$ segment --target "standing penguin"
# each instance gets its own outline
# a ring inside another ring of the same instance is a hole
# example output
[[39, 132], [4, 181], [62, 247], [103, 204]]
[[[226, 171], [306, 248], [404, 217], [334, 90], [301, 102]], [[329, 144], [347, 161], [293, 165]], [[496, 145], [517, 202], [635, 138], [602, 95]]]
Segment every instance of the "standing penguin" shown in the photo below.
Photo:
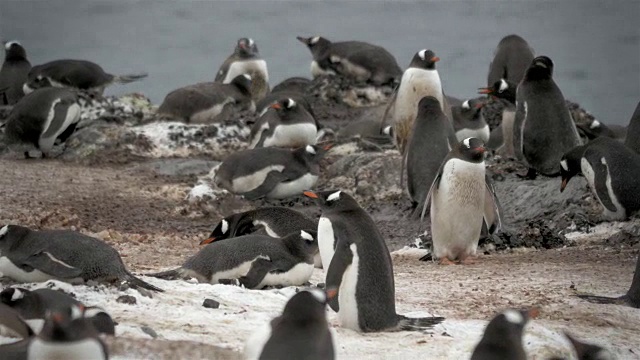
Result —
[[29, 72], [31, 69], [31, 65], [27, 58], [26, 51], [18, 41], [9, 41], [4, 44], [5, 54], [4, 62], [0, 71], [0, 89], [3, 89], [4, 98], [0, 93], [0, 105], [4, 104], [9, 105], [14, 105], [24, 96], [23, 85], [27, 81]]
[[[306, 190], [305, 195], [316, 200], [323, 212], [318, 228], [318, 235], [324, 247], [331, 246], [330, 254], [321, 251], [323, 265], [327, 268], [326, 279], [326, 289], [338, 289], [337, 301], [330, 301], [330, 305], [337, 313], [342, 327], [362, 332], [413, 330], [422, 330], [430, 328], [444, 320], [442, 317], [410, 318], [397, 314], [395, 306], [395, 287], [392, 261], [385, 242], [372, 219], [351, 196], [342, 191], [325, 191], [316, 193]], [[337, 221], [326, 221], [325, 213]]]
[[305, 107], [300, 105], [291, 98], [286, 98], [276, 102], [270, 106], [270, 110], [264, 113], [257, 122], [253, 125], [250, 135], [250, 149], [264, 147], [288, 147], [290, 148], [316, 144], [316, 139], [318, 132], [315, 120]]
[[501, 79], [494, 83], [492, 87], [482, 88], [478, 89], [480, 94], [486, 94], [495, 100], [500, 101], [504, 106], [502, 113], [500, 125], [491, 132], [487, 146], [496, 151], [500, 155], [512, 158], [515, 157], [514, 144], [514, 129], [516, 108], [515, 105], [517, 84], [509, 82], [505, 79]]
[[428, 96], [419, 101], [418, 112], [411, 135], [411, 140], [408, 147], [406, 164], [407, 172], [407, 189], [414, 208], [421, 209], [424, 201], [443, 160], [447, 155], [452, 147], [457, 143], [451, 123], [441, 109], [440, 102], [434, 97]]
[[[411, 133], [418, 111], [418, 105], [421, 99], [427, 96], [432, 96], [437, 99], [443, 112], [451, 122], [452, 117], [450, 107], [444, 95], [440, 77], [436, 68], [435, 63], [441, 60], [430, 50], [425, 49], [417, 52], [414, 56], [410, 64], [408, 69], [404, 71], [400, 84], [386, 111], [384, 124], [387, 125], [390, 119], [393, 126], [397, 145], [402, 155], [405, 154], [408, 143], [411, 138]], [[386, 119], [388, 114], [389, 119]]]
[[256, 44], [254, 40], [250, 38], [240, 38], [237, 42], [233, 54], [228, 57], [221, 66], [215, 78], [215, 82], [220, 82], [225, 84], [230, 83], [239, 75], [248, 74], [252, 77], [251, 92], [252, 96], [255, 101], [262, 99], [269, 91], [269, 78], [266, 61], [261, 58]]
[[319, 174], [319, 163], [331, 146], [327, 145], [323, 146], [309, 145], [293, 150], [277, 148], [268, 148], [250, 149], [232, 154], [225, 159], [217, 170], [214, 179], [217, 186], [247, 199], [252, 200], [264, 197], [274, 199], [281, 199], [299, 195], [304, 190], [312, 187], [316, 184]]
[[482, 114], [482, 109], [485, 104], [484, 102], [478, 99], [470, 99], [465, 101], [460, 105], [451, 107], [454, 128], [457, 141], [461, 141], [469, 137], [474, 137], [479, 139], [486, 143], [489, 141], [490, 133], [489, 125], [486, 122]]
[[627, 129], [625, 141], [625, 145], [636, 153], [640, 155], [640, 103], [639, 101], [631, 118]]
[[481, 232], [484, 224], [491, 235], [501, 228], [500, 206], [490, 179], [486, 176], [484, 158], [486, 149], [482, 141], [476, 138], [467, 138], [454, 146], [443, 162], [425, 200], [422, 212], [423, 218], [428, 206], [431, 206], [431, 233], [433, 241], [434, 258], [439, 258], [442, 264], [450, 264], [457, 259], [464, 263], [468, 257], [475, 255]]
[[534, 59], [517, 89], [517, 106], [514, 130], [514, 147], [517, 156], [526, 162], [529, 167], [528, 178], [535, 178], [537, 172], [547, 176], [556, 176], [560, 174], [560, 160], [563, 154], [577, 146], [581, 143], [577, 129], [565, 102], [564, 96], [552, 78], [554, 64], [547, 56], [541, 56]]
[[529, 320], [537, 315], [537, 309], [525, 310], [517, 310], [509, 309], [495, 316], [489, 323], [486, 328], [482, 338], [472, 353], [471, 360], [526, 360], [527, 358], [525, 350], [522, 343], [524, 328]]
[[640, 209], [640, 184], [638, 180], [640, 176], [640, 156], [616, 140], [606, 137], [600, 137], [586, 144], [575, 148], [563, 155], [560, 161], [562, 181], [561, 191], [563, 191], [570, 179], [578, 173], [583, 173], [591, 189], [604, 209], [603, 216], [609, 220], [625, 220], [632, 214]]
[[57, 88], [46, 88], [37, 90], [21, 99], [12, 110], [5, 125], [5, 142], [11, 150], [18, 152], [23, 151], [26, 158], [30, 158], [29, 151], [33, 149], [41, 150], [43, 157], [49, 155], [57, 139], [64, 141], [71, 135], [80, 119], [80, 108], [77, 95], [70, 90]]
[[522, 79], [527, 69], [531, 63], [534, 57], [534, 51], [524, 39], [517, 35], [513, 34], [504, 37], [499, 43], [495, 51], [493, 60], [491, 61], [487, 82], [488, 86], [492, 86], [497, 81], [503, 79], [518, 84]]
[[298, 36], [297, 39], [308, 47], [312, 54], [311, 71], [314, 78], [323, 75], [333, 75], [338, 74], [356, 81], [371, 83], [376, 86], [395, 83], [401, 75], [402, 71], [393, 55], [383, 48], [368, 43], [357, 41], [332, 42], [325, 38], [318, 36], [306, 38]]
[[328, 297], [335, 296], [335, 290], [330, 290], [326, 293], [319, 289], [309, 289], [297, 293], [288, 301], [281, 315], [275, 318], [253, 334], [247, 341], [244, 351], [244, 355], [246, 360], [271, 359], [285, 359], [293, 357], [308, 360], [333, 360], [336, 356], [335, 335], [328, 325], [326, 317], [326, 305]]

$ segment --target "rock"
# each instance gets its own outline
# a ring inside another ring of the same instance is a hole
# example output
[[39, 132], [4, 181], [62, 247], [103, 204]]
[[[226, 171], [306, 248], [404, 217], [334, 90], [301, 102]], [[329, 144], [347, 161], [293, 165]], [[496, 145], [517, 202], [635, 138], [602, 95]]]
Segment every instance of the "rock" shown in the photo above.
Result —
[[142, 326], [141, 329], [142, 331], [150, 336], [154, 339], [158, 338], [158, 335], [155, 330], [148, 326]]
[[220, 307], [220, 303], [219, 302], [212, 299], [205, 299], [202, 305], [203, 307], [208, 308], [217, 309]]
[[116, 302], [120, 303], [133, 305], [137, 303], [137, 299], [133, 296], [129, 295], [122, 295], [116, 299]]

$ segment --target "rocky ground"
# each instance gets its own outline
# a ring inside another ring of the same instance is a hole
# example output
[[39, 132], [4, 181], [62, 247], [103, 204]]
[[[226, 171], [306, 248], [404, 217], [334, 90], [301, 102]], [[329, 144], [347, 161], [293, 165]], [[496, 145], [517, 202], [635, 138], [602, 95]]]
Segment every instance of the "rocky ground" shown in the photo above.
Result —
[[[570, 355], [559, 331], [567, 330], [582, 338], [608, 346], [622, 358], [640, 358], [640, 315], [637, 310], [622, 307], [587, 304], [574, 297], [576, 291], [619, 296], [628, 290], [639, 249], [640, 220], [635, 219], [622, 223], [607, 223], [598, 218], [600, 209], [582, 178], [573, 179], [562, 194], [558, 177], [523, 180], [516, 175], [527, 170], [512, 160], [493, 157], [488, 162], [503, 209], [505, 228], [501, 234], [485, 240], [477, 264], [465, 266], [444, 266], [417, 260], [429, 251], [414, 246], [429, 247], [428, 220], [421, 222], [414, 218], [399, 181], [399, 153], [387, 146], [380, 147], [359, 140], [338, 142], [323, 162], [318, 189], [340, 188], [351, 193], [372, 216], [393, 253], [399, 313], [426, 312], [446, 316], [448, 320], [432, 334], [405, 333], [360, 335], [338, 327], [339, 356], [358, 358], [458, 358], [468, 356], [488, 319], [506, 307], [540, 306], [542, 315], [530, 326], [531, 337], [526, 343], [533, 357], [541, 359], [556, 353]], [[207, 125], [187, 125], [168, 121], [155, 122], [153, 107], [140, 95], [119, 99], [133, 110], [126, 112], [108, 112], [75, 133], [55, 159], [24, 160], [6, 151], [0, 140], [0, 224], [20, 224], [36, 228], [71, 228], [103, 239], [117, 248], [127, 265], [138, 274], [176, 266], [198, 250], [198, 243], [224, 215], [267, 204], [291, 206], [316, 218], [320, 212], [304, 197], [282, 201], [245, 201], [212, 186], [209, 171], [230, 153], [246, 146], [248, 114]], [[111, 351], [117, 358], [201, 358], [206, 357], [237, 358], [243, 342], [255, 326], [278, 313], [287, 298], [272, 292], [246, 292], [225, 298], [231, 290], [222, 285], [188, 287], [154, 279], [153, 283], [170, 291], [147, 299], [131, 289], [125, 292], [138, 298], [138, 305], [122, 305], [115, 301], [121, 294], [117, 289], [72, 287], [81, 299], [105, 306], [119, 323], [117, 337], [109, 340]], [[380, 118], [389, 89], [342, 91], [340, 86], [321, 81], [313, 85], [311, 101], [319, 121], [334, 130], [354, 121]], [[224, 314], [202, 313], [203, 319], [165, 321], [153, 314], [164, 305], [168, 312], [194, 300], [193, 314], [199, 314], [204, 296], [223, 302]], [[576, 106], [572, 108], [575, 118], [587, 122], [594, 118]], [[487, 118], [500, 111], [500, 104], [487, 107]], [[316, 271], [312, 283], [322, 282], [322, 270]], [[186, 291], [195, 293], [196, 300], [179, 297]], [[156, 338], [139, 329], [142, 325], [151, 328]], [[265, 307], [262, 296], [273, 297], [273, 303]], [[337, 328], [335, 316], [329, 316]]]

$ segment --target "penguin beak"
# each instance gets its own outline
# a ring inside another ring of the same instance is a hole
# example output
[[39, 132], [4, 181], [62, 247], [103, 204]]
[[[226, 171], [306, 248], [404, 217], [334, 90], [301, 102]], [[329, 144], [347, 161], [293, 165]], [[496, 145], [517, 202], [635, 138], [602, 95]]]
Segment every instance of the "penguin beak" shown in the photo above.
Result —
[[326, 144], [321, 148], [325, 151], [327, 151], [331, 149], [334, 145], [333, 143], [330, 143]]
[[276, 109], [280, 110], [278, 109], [282, 109], [282, 107], [279, 103], [275, 103], [271, 105], [270, 108]]
[[54, 323], [54, 324], [58, 324], [62, 323], [62, 322], [64, 318], [62, 314], [58, 313], [53, 313], [51, 317], [51, 318]]
[[328, 300], [333, 299], [338, 293], [338, 288], [334, 287], [331, 287], [325, 291], [327, 299]]
[[305, 196], [314, 199], [318, 199], [318, 195], [315, 193], [311, 191], [304, 191], [303, 194]]
[[535, 307], [533, 307], [527, 311], [526, 312], [527, 316], [531, 319], [535, 319], [536, 318], [540, 315], [540, 311], [539, 308]]
[[482, 109], [485, 105], [485, 103], [483, 102], [481, 102], [475, 105], [476, 110], [477, 109]]
[[473, 149], [478, 153], [483, 154], [486, 152], [486, 148], [484, 147], [477, 147]]
[[435, 63], [436, 62], [440, 61], [440, 58], [436, 56], [435, 56], [431, 58], [431, 61]]
[[493, 94], [493, 90], [490, 88], [479, 88], [478, 91], [479, 94]]
[[295, 37], [301, 42], [306, 45], [308, 45], [308, 39], [300, 36]]
[[214, 242], [216, 239], [214, 237], [210, 237], [208, 238], [203, 240], [198, 244], [200, 245], [204, 245]]
[[565, 189], [569, 180], [569, 178], [565, 177], [562, 178], [561, 187], [560, 189], [561, 193], [562, 193]]

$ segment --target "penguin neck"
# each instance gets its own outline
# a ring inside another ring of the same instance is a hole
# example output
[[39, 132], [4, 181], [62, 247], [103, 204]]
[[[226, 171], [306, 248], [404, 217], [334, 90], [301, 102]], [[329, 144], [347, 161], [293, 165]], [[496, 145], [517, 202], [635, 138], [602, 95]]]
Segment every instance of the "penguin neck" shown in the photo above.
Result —
[[291, 254], [295, 257], [303, 259], [307, 262], [313, 262], [313, 254], [310, 248], [310, 244], [305, 239], [301, 239], [298, 235], [287, 237], [281, 240], [289, 252]]
[[525, 80], [530, 81], [534, 81], [551, 80], [552, 76], [551, 72], [547, 69], [536, 67], [531, 67], [533, 68], [528, 69], [525, 75]]
[[6, 62], [10, 62], [27, 61], [26, 54], [25, 54], [18, 52], [10, 52], [6, 54], [5, 59]]

